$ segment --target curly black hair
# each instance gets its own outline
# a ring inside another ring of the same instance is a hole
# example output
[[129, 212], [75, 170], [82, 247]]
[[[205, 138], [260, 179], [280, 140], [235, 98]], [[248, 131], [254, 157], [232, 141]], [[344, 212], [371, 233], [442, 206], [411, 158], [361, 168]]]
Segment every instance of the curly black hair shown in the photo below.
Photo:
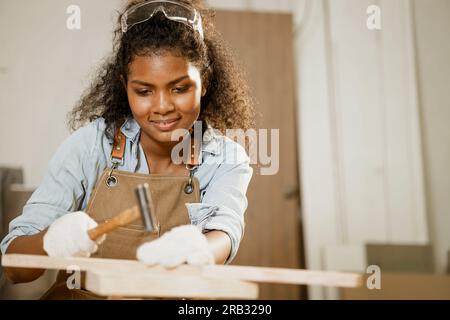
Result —
[[145, 22], [134, 26], [125, 33], [122, 33], [120, 23], [123, 13], [132, 6], [145, 1], [135, 0], [128, 3], [123, 11], [119, 14], [118, 27], [114, 32], [113, 53], [99, 69], [93, 82], [70, 113], [68, 121], [69, 127], [74, 130], [89, 122], [101, 117], [105, 119], [107, 135], [112, 138], [115, 129], [128, 117], [132, 115], [123, 81], [127, 79], [129, 65], [135, 57], [156, 54], [169, 51], [174, 54], [184, 57], [199, 68], [207, 92], [201, 101], [201, 111], [199, 119], [216, 129], [223, 132], [227, 129], [250, 129], [254, 124], [254, 105], [249, 93], [248, 85], [236, 64], [232, 53], [213, 24], [214, 13], [205, 6], [201, 0], [177, 0], [196, 8], [203, 18], [204, 40], [187, 25], [166, 19], [161, 12]]

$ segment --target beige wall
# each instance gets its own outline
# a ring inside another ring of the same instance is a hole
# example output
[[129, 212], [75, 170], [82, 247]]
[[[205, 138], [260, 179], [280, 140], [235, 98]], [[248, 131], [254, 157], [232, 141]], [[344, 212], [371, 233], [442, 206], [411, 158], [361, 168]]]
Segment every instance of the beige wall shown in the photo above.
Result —
[[219, 9], [232, 10], [245, 10], [260, 11], [283, 12], [291, 12], [296, 0], [206, 0], [209, 6], [215, 8]]
[[416, 48], [420, 103], [421, 107], [425, 178], [428, 217], [431, 239], [434, 246], [438, 272], [444, 272], [447, 262], [447, 253], [450, 249], [450, 39], [449, 35], [450, 27], [450, 0], [415, 0], [414, 5], [416, 28]]
[[[0, 165], [10, 165], [24, 167], [26, 183], [37, 187], [45, 173], [49, 160], [68, 133], [65, 121], [67, 112], [74, 106], [84, 88], [88, 85], [88, 79], [98, 62], [111, 49], [113, 9], [118, 7], [119, 0], [79, 0], [75, 1], [61, 0], [1, 0], [0, 5], [0, 116], [1, 122]], [[66, 11], [70, 4], [77, 4], [81, 10], [81, 30], [69, 31], [66, 26], [66, 21], [69, 16]]]

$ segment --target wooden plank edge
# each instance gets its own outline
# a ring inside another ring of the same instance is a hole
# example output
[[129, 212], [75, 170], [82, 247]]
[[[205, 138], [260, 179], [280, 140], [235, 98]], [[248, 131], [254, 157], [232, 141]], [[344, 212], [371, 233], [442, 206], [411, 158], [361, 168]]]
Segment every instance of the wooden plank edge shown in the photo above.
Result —
[[171, 298], [212, 299], [243, 299], [254, 300], [258, 298], [258, 285], [255, 283], [237, 280], [221, 279], [207, 279], [201, 276], [193, 276], [191, 275], [174, 277], [168, 274], [154, 274], [148, 273], [138, 274], [132, 273], [110, 274], [106, 274], [96, 271], [86, 273], [86, 289], [96, 294], [107, 297], [118, 297]]
[[62, 270], [71, 269], [75, 266], [81, 271], [93, 271], [98, 270], [105, 273], [136, 272], [150, 272], [160, 274], [181, 275], [194, 275], [201, 276], [212, 279], [222, 279], [239, 280], [264, 283], [278, 283], [298, 285], [316, 285], [336, 287], [360, 287], [363, 282], [363, 275], [356, 273], [349, 273], [326, 271], [318, 271], [294, 269], [240, 266], [227, 266], [212, 265], [200, 267], [196, 266], [184, 265], [178, 268], [170, 270], [164, 268], [160, 266], [149, 267], [135, 260], [100, 259], [98, 258], [57, 258], [45, 256], [33, 255], [7, 254], [2, 257], [2, 265], [6, 267], [33, 268]]

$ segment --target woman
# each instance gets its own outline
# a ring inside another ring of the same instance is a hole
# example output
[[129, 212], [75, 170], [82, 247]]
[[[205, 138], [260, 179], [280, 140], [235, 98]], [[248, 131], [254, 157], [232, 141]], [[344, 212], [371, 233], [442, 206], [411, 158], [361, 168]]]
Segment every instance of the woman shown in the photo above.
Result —
[[[211, 13], [198, 1], [132, 1], [120, 16], [112, 58], [102, 66], [95, 81], [71, 114], [71, 127], [77, 130], [61, 145], [49, 165], [49, 170], [42, 183], [26, 204], [21, 215], [10, 224], [10, 231], [1, 244], [2, 253], [40, 254], [59, 257], [86, 256], [126, 259], [137, 258], [148, 265], [161, 264], [167, 267], [175, 267], [184, 263], [201, 264], [230, 262], [236, 254], [244, 229], [244, 215], [247, 205], [246, 193], [252, 174], [247, 155], [241, 146], [210, 128], [225, 130], [229, 128], [247, 129], [252, 125], [253, 109], [244, 82], [234, 66], [231, 57], [213, 26]], [[97, 241], [90, 240], [87, 231], [116, 214], [118, 205], [124, 208], [132, 206], [130, 186], [144, 181], [150, 184], [158, 220], [158, 232], [150, 240], [139, 224], [113, 232]], [[174, 159], [174, 149], [181, 142], [174, 138], [174, 133], [181, 130], [191, 133], [198, 123], [202, 124], [200, 144], [189, 134], [190, 158], [184, 148], [181, 154], [186, 163]], [[42, 270], [7, 269], [8, 278], [17, 283], [33, 281], [42, 274]], [[56, 296], [70, 297], [60, 292]]]

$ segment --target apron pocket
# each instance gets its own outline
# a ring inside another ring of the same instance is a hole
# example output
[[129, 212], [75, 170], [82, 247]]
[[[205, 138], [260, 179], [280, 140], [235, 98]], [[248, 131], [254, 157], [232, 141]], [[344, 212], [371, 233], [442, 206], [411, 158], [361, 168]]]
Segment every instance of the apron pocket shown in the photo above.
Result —
[[144, 231], [143, 227], [136, 226], [128, 227], [120, 227], [107, 235], [106, 240], [99, 246], [98, 257], [112, 259], [126, 259], [135, 260], [137, 247], [147, 240], [148, 242], [151, 238], [155, 238], [157, 237]]

